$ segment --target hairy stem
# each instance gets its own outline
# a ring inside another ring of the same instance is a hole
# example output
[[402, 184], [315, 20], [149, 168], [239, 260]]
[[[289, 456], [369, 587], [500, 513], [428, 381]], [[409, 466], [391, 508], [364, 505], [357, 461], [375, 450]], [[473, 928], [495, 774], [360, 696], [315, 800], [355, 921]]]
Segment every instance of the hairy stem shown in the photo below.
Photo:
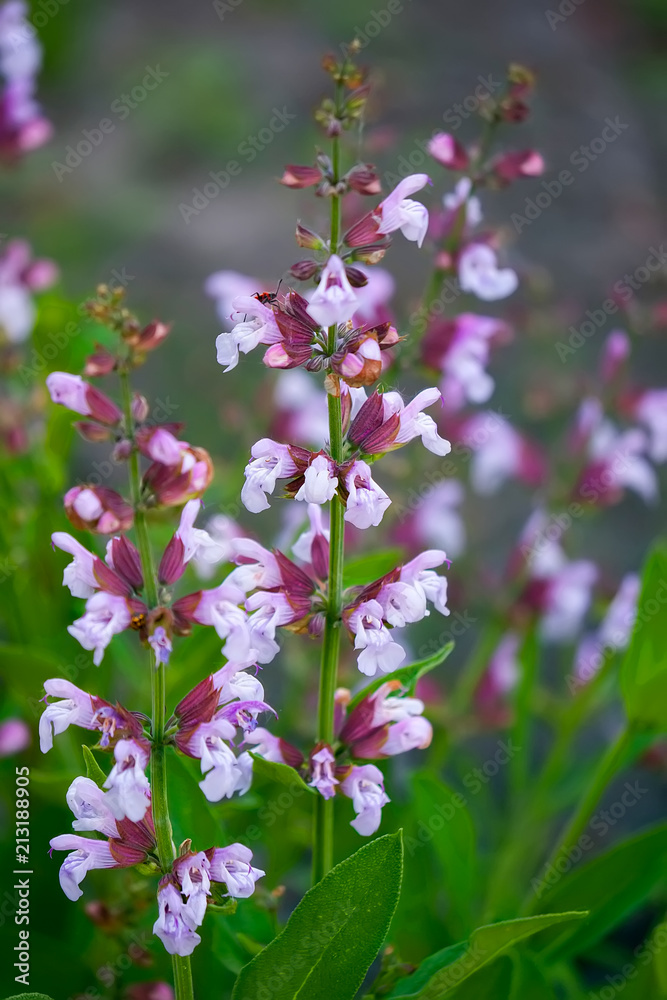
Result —
[[[170, 872], [175, 857], [168, 801], [166, 754], [164, 739], [166, 715], [166, 684], [165, 665], [157, 660], [151, 648], [149, 658], [151, 685], [152, 723], [152, 738], [150, 758], [150, 773], [152, 810], [155, 829], [157, 854], [163, 873]], [[141, 507], [141, 476], [138, 452], [134, 444], [135, 424], [131, 406], [132, 400], [128, 372], [124, 369], [120, 375], [126, 434], [133, 444], [129, 462], [129, 479], [131, 499], [135, 510], [135, 531], [141, 563], [146, 603], [150, 610], [158, 605], [158, 586], [145, 511]], [[173, 955], [172, 960], [176, 1000], [193, 1000], [194, 995], [189, 957]]]
[[[331, 745], [334, 739], [334, 697], [336, 688], [340, 645], [344, 555], [344, 506], [335, 494], [330, 503], [330, 560], [327, 605], [321, 659], [318, 708], [317, 741]], [[326, 800], [318, 795], [315, 804], [313, 834], [313, 883], [317, 882], [333, 867], [334, 823], [334, 799]], [[330, 452], [333, 460], [339, 464], [343, 458], [343, 437], [340, 395], [328, 394], [328, 407]], [[331, 220], [330, 243], [331, 254], [337, 252], [340, 232], [341, 212], [340, 196], [334, 195], [331, 200]], [[340, 179], [340, 141], [336, 135], [332, 141], [332, 161], [334, 183]], [[334, 324], [328, 331], [329, 354], [335, 351], [337, 328]], [[338, 108], [340, 99], [340, 85], [336, 92], [336, 103]]]

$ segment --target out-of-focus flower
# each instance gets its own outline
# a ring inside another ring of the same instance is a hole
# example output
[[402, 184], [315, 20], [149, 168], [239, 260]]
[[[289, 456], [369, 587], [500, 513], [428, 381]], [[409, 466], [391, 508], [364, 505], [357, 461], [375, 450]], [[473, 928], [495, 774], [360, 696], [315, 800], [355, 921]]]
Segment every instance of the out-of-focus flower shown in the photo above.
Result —
[[578, 648], [575, 661], [575, 674], [578, 684], [586, 684], [596, 675], [605, 659], [610, 654], [624, 649], [628, 646], [637, 617], [637, 608], [641, 585], [641, 581], [637, 573], [629, 573], [623, 578], [616, 594], [609, 605], [597, 632], [584, 636]]
[[478, 225], [483, 220], [481, 205], [478, 197], [471, 194], [472, 188], [472, 181], [468, 178], [461, 178], [457, 183], [453, 192], [444, 195], [443, 204], [446, 211], [445, 229], [451, 228], [458, 216], [461, 209], [465, 205], [464, 233]]
[[462, 290], [473, 294], [484, 301], [493, 301], [505, 298], [512, 294], [518, 286], [518, 278], [515, 272], [509, 268], [499, 269], [495, 252], [488, 244], [471, 242], [463, 248], [458, 259], [458, 275]]
[[612, 382], [616, 377], [629, 357], [631, 350], [631, 344], [629, 336], [623, 330], [612, 330], [606, 339], [603, 348], [600, 361], [600, 374], [603, 382], [608, 383]]
[[64, 502], [65, 511], [71, 523], [79, 530], [88, 530], [101, 534], [112, 534], [116, 532], [129, 530], [134, 520], [134, 510], [117, 492], [107, 487], [83, 485], [71, 488], [65, 495]]
[[463, 485], [460, 481], [452, 479], [444, 479], [432, 487], [409, 508], [409, 512], [396, 532], [398, 539], [413, 545], [426, 545], [444, 549], [454, 560], [465, 551], [466, 535], [464, 522], [458, 509], [464, 500], [465, 494]]
[[51, 260], [33, 260], [31, 249], [27, 242], [16, 239], [9, 242], [0, 257], [0, 330], [11, 344], [24, 341], [33, 330], [36, 318], [36, 309], [33, 299], [33, 293], [49, 288], [58, 278], [58, 269]]
[[469, 165], [469, 158], [464, 146], [453, 136], [447, 133], [436, 133], [427, 144], [427, 151], [440, 164], [450, 169], [460, 171], [466, 170]]
[[611, 421], [603, 418], [600, 410], [599, 423], [592, 427], [588, 443], [589, 462], [582, 473], [576, 488], [577, 497], [593, 504], [612, 504], [620, 500], [625, 489], [631, 489], [650, 505], [658, 500], [658, 484], [655, 470], [646, 457], [649, 447], [647, 435], [639, 428], [631, 428], [620, 432]]
[[521, 535], [520, 548], [523, 558], [523, 569], [528, 578], [519, 602], [519, 607], [540, 615], [540, 631], [547, 641], [566, 643], [572, 641], [578, 633], [591, 602], [593, 587], [598, 578], [598, 569], [594, 563], [585, 559], [570, 561], [557, 540], [551, 537], [551, 521], [544, 510], [538, 509], [532, 514]]
[[471, 480], [474, 491], [482, 495], [492, 495], [509, 479], [517, 478], [531, 486], [539, 485], [546, 471], [543, 457], [537, 446], [530, 442], [503, 417], [489, 410], [476, 414], [463, 422], [458, 433], [459, 440], [474, 452], [471, 467]]
[[495, 175], [501, 183], [509, 183], [519, 178], [540, 176], [544, 172], [545, 166], [543, 157], [536, 150], [524, 150], [511, 152], [503, 154], [495, 160], [492, 168]]
[[221, 323], [227, 323], [232, 316], [234, 310], [233, 303], [236, 298], [240, 297], [246, 299], [253, 296], [260, 284], [257, 279], [231, 270], [222, 270], [209, 276], [205, 283], [204, 288], [205, 293], [215, 301], [216, 310]]
[[504, 725], [508, 723], [507, 696], [516, 688], [520, 675], [518, 655], [521, 640], [519, 634], [514, 632], [507, 632], [502, 638], [492, 654], [486, 669], [475, 692], [475, 705], [483, 721], [491, 725]]
[[633, 405], [633, 414], [636, 420], [643, 424], [649, 435], [648, 454], [653, 461], [659, 464], [667, 461], [667, 389], [649, 389], [640, 394], [636, 399]]
[[63, 372], [53, 372], [46, 377], [46, 385], [53, 402], [64, 406], [82, 415], [90, 417], [94, 420], [106, 425], [115, 425], [120, 422], [122, 415], [121, 411], [112, 400], [95, 387], [86, 382], [79, 376]]
[[8, 159], [14, 159], [45, 144], [52, 136], [52, 125], [43, 115], [34, 97], [36, 89], [36, 77], [41, 65], [42, 53], [34, 28], [28, 19], [28, 6], [20, 0], [10, 0], [0, 7], [0, 73], [4, 79], [4, 87], [0, 100], [0, 150]]
[[459, 410], [468, 402], [478, 404], [486, 402], [491, 396], [495, 387], [493, 379], [486, 371], [491, 346], [494, 341], [510, 339], [510, 329], [503, 321], [493, 318], [464, 312], [451, 320], [444, 320], [431, 325], [423, 342], [422, 355], [425, 363], [442, 371], [443, 379], [440, 385], [445, 409], [451, 412]]
[[8, 757], [21, 752], [29, 747], [32, 740], [30, 728], [23, 720], [16, 718], [11, 718], [0, 722], [0, 758]]

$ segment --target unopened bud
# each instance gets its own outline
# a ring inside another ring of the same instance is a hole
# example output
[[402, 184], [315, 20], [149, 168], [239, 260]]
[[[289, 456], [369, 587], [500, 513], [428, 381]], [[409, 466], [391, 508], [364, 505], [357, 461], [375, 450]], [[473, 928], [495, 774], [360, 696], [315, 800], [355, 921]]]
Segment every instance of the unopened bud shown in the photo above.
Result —
[[142, 395], [135, 392], [131, 405], [132, 416], [138, 423], [142, 423], [147, 420], [150, 410], [147, 399]]

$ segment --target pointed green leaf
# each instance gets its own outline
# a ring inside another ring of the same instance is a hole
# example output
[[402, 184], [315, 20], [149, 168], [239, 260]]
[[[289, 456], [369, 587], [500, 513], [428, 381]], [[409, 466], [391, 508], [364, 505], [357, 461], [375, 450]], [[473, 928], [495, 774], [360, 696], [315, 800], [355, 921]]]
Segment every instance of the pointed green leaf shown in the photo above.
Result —
[[289, 765], [277, 762], [269, 761], [256, 754], [251, 752], [251, 756], [253, 760], [253, 773], [258, 777], [287, 786], [300, 793], [306, 791], [313, 794], [317, 794], [314, 788], [305, 783], [298, 771]]
[[82, 748], [87, 777], [91, 779], [101, 788], [104, 786], [107, 776], [98, 763], [94, 755], [88, 746], [84, 744]]
[[649, 555], [643, 572], [641, 592], [638, 604], [638, 613], [630, 644], [621, 665], [621, 687], [627, 713], [631, 722], [662, 731], [667, 730], [667, 631], [665, 625], [667, 598], [667, 548], [664, 543], [655, 547]]
[[[468, 942], [438, 953], [446, 962], [437, 969], [433, 969], [435, 956], [431, 956], [421, 967], [429, 963], [430, 980], [424, 985], [421, 969], [400, 983], [389, 996], [393, 998], [404, 997], [414, 1000], [436, 1000], [451, 993], [465, 980], [522, 941], [555, 924], [582, 920], [588, 913], [579, 911], [548, 914], [505, 921], [480, 927], [474, 931]], [[464, 949], [456, 954], [453, 949]]]
[[[547, 869], [540, 880], [533, 880], [533, 889], [540, 892], [539, 906], [544, 911], [590, 907], [590, 916], [584, 925], [575, 929], [566, 928], [562, 934], [546, 936], [536, 944], [550, 960], [562, 959], [581, 953], [603, 937], [627, 915], [640, 906], [658, 883], [664, 882], [667, 876], [667, 824], [661, 824], [619, 844], [591, 861], [561, 876], [553, 866]], [[601, 814], [596, 815], [598, 827], [591, 826], [598, 833], [603, 832], [602, 822], [609, 829]]]
[[477, 886], [477, 857], [475, 829], [464, 797], [451, 789], [431, 773], [425, 771], [414, 775], [412, 781], [415, 803], [415, 815], [418, 822], [417, 835], [419, 847], [427, 842], [435, 853], [443, 870], [442, 882], [447, 902], [446, 925], [454, 938], [465, 937], [474, 927], [472, 916]]
[[269, 988], [272, 1000], [352, 1000], [384, 940], [398, 901], [402, 874], [402, 842], [400, 833], [381, 837], [365, 846], [333, 869], [305, 895], [292, 914], [284, 929], [239, 975], [232, 994], [233, 1000], [262, 1000]]
[[448, 657], [454, 648], [454, 642], [450, 642], [429, 657], [398, 669], [392, 673], [380, 675], [365, 688], [354, 696], [348, 707], [348, 711], [355, 707], [361, 700], [371, 694], [381, 686], [389, 681], [398, 680], [402, 686], [407, 689], [408, 693], [412, 694], [420, 677], [437, 667]]

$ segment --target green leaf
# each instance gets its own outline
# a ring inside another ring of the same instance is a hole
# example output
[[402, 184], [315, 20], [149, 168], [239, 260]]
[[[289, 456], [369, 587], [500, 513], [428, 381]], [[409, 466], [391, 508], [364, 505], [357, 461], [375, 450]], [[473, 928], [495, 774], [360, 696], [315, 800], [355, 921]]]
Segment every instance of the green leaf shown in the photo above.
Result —
[[400, 832], [378, 838], [335, 867], [303, 897], [283, 930], [239, 975], [232, 994], [233, 1000], [260, 1000], [266, 993], [270, 981], [271, 1000], [352, 1000], [384, 940], [398, 901], [402, 874], [403, 850]]
[[475, 829], [463, 795], [454, 791], [429, 772], [423, 772], [413, 775], [412, 784], [415, 800], [415, 815], [418, 821], [415, 844], [420, 847], [427, 842], [432, 847], [442, 867], [444, 876], [442, 880], [448, 904], [446, 923], [454, 939], [467, 936], [474, 927], [472, 915], [477, 886], [477, 859]]
[[313, 794], [318, 794], [315, 789], [306, 784], [297, 770], [286, 764], [266, 760], [257, 754], [250, 752], [253, 760], [253, 771], [254, 775], [265, 780], [285, 785], [300, 795], [303, 791]]
[[94, 755], [88, 746], [84, 744], [82, 747], [83, 755], [86, 768], [86, 776], [91, 779], [101, 788], [104, 786], [107, 776], [98, 763]]
[[[451, 993], [451, 1000], [481, 1000], [481, 998], [493, 998], [493, 1000], [507, 1000], [510, 995], [513, 973], [513, 966], [510, 957], [504, 955], [497, 960], [475, 972], [459, 986], [455, 987]], [[545, 994], [539, 1000], [548, 1000], [549, 994]]]
[[403, 553], [399, 548], [366, 554], [355, 560], [351, 560], [345, 565], [343, 583], [344, 588], [356, 586], [364, 586], [384, 576], [402, 563]]
[[[590, 907], [590, 917], [582, 927], [565, 930], [563, 934], [545, 936], [537, 945], [551, 961], [582, 953], [602, 938], [628, 914], [637, 909], [649, 895], [657, 883], [664, 880], [667, 873], [667, 824], [661, 824], [619, 844], [587, 864], [561, 876], [553, 866], [545, 871], [543, 881], [536, 886], [533, 879], [533, 889], [541, 889], [549, 878], [554, 883], [540, 895], [540, 909], [547, 911]], [[577, 849], [579, 856], [587, 844], [582, 836]], [[601, 814], [597, 814], [598, 822], [603, 822]]]
[[23, 993], [9, 997], [4, 1000], [51, 1000], [53, 999], [44, 994], [38, 993]]
[[533, 956], [523, 953], [517, 953], [513, 955], [514, 961], [514, 969], [512, 981], [512, 987], [509, 1000], [545, 1000], [555, 994], [544, 971]]
[[621, 666], [621, 687], [627, 713], [631, 722], [662, 731], [667, 730], [667, 648], [665, 622], [665, 606], [667, 602], [667, 547], [663, 543], [656, 546], [649, 555], [643, 572], [641, 592], [638, 605], [638, 614], [631, 641]]
[[420, 677], [437, 667], [448, 657], [454, 648], [454, 642], [449, 642], [429, 657], [398, 669], [391, 673], [381, 675], [353, 697], [348, 707], [348, 712], [352, 710], [359, 702], [389, 681], [398, 680], [402, 686], [407, 690], [408, 694], [412, 694]]
[[452, 992], [463, 982], [475, 973], [492, 962], [518, 943], [553, 925], [581, 919], [588, 915], [585, 911], [556, 913], [505, 921], [480, 927], [474, 931], [468, 942], [438, 953], [445, 961], [437, 970], [433, 969], [435, 956], [431, 956], [422, 966], [429, 964], [430, 979], [424, 986], [420, 969], [414, 974], [401, 982], [390, 995], [391, 998], [406, 997], [422, 1000], [436, 1000]]

